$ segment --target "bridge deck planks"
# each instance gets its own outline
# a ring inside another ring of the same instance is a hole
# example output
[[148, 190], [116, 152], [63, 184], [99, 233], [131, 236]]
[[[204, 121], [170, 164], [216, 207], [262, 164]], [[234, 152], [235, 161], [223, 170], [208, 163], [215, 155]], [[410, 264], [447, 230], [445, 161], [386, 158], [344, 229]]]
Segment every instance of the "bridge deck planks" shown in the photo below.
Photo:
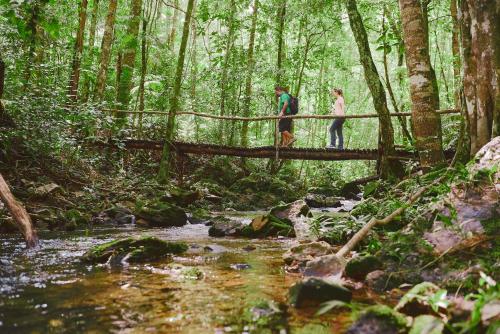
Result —
[[[377, 160], [379, 155], [378, 150], [374, 149], [337, 150], [322, 148], [279, 148], [278, 155], [279, 159], [296, 160], [314, 160], [329, 161], [352, 160]], [[173, 151], [182, 154], [211, 155], [218, 155], [251, 158], [276, 158], [276, 149], [274, 146], [254, 147], [249, 148], [210, 144], [205, 144], [182, 142], [175, 142], [171, 144]], [[130, 150], [163, 150], [164, 141], [138, 140], [125, 140], [115, 144], [101, 144], [104, 146], [110, 146], [121, 147]], [[389, 158], [403, 160], [412, 160], [417, 158], [415, 153], [401, 150], [397, 150], [395, 155]]]

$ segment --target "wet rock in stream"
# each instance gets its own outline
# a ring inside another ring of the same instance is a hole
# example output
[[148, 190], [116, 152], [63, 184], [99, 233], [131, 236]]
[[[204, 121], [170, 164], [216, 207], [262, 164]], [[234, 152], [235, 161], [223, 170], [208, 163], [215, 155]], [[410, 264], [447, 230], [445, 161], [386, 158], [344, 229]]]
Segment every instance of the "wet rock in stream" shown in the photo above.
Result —
[[216, 237], [221, 237], [230, 236], [232, 237], [241, 236], [243, 229], [245, 226], [244, 224], [238, 221], [232, 220], [222, 216], [218, 216], [211, 220], [210, 228], [208, 232], [209, 236]]
[[347, 277], [353, 278], [357, 280], [363, 280], [371, 272], [377, 270], [382, 269], [382, 262], [376, 257], [372, 255], [367, 255], [363, 256], [353, 257], [347, 264], [345, 268], [345, 273]]
[[292, 286], [289, 290], [289, 300], [290, 304], [297, 308], [312, 306], [316, 306], [327, 301], [336, 300], [346, 302], [350, 302], [352, 298], [352, 294], [350, 290], [342, 286], [339, 282], [316, 278], [307, 278]]
[[284, 253], [283, 258], [284, 262], [289, 266], [294, 266], [303, 267], [307, 261], [313, 260], [316, 257], [323, 256], [328, 254], [332, 254], [334, 250], [328, 243], [323, 241], [314, 242], [296, 245], [292, 247], [286, 252]]
[[185, 243], [177, 242], [168, 242], [152, 237], [144, 237], [139, 239], [130, 238], [117, 240], [102, 244], [94, 247], [89, 250], [83, 255], [82, 260], [88, 263], [108, 263], [112, 264], [137, 263], [160, 260], [169, 256], [184, 253], [189, 248]]
[[141, 206], [136, 210], [135, 215], [141, 220], [136, 223], [142, 223], [149, 227], [178, 227], [186, 225], [188, 219], [186, 213], [180, 208], [172, 204], [161, 202], [153, 203]]
[[116, 206], [98, 213], [92, 216], [91, 220], [91, 224], [99, 225], [104, 224], [117, 224], [119, 225], [132, 224], [136, 221], [135, 217], [129, 209], [124, 207]]

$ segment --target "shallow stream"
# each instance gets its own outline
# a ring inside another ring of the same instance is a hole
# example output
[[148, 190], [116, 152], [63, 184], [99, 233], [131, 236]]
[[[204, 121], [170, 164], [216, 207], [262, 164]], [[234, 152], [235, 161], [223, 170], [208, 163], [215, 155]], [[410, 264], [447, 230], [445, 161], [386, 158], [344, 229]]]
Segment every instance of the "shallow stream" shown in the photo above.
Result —
[[[101, 228], [90, 231], [64, 232], [40, 232], [40, 247], [34, 250], [26, 251], [22, 240], [16, 235], [0, 235], [0, 333], [147, 333], [245, 333], [243, 321], [246, 310], [259, 301], [268, 300], [285, 303], [289, 286], [298, 278], [284, 272], [282, 257], [291, 239], [257, 240], [222, 238], [212, 238], [208, 236], [208, 227], [201, 225], [187, 225], [180, 228], [144, 230], [133, 226]], [[122, 237], [154, 236], [165, 240], [184, 241], [190, 246], [189, 251], [180, 257], [150, 264], [125, 266], [118, 268], [86, 265], [80, 262], [81, 255], [92, 246]], [[291, 333], [335, 333], [346, 325], [348, 314], [344, 313], [320, 317], [313, 317], [314, 310], [303, 310], [299, 312], [289, 307], [287, 313]]]

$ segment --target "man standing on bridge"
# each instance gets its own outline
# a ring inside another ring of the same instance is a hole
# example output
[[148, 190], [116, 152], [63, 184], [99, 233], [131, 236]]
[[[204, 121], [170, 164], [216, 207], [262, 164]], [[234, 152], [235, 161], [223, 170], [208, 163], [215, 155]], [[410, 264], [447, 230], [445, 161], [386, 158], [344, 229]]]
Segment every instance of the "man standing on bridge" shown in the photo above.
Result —
[[[279, 107], [278, 112], [280, 117], [288, 116], [292, 115], [290, 106], [291, 102], [291, 98], [284, 88], [279, 86], [275, 86], [275, 93], [278, 98], [279, 96]], [[292, 120], [291, 118], [281, 118], [279, 121], [279, 131], [281, 134], [281, 145], [286, 147], [296, 141], [296, 140], [291, 132]]]

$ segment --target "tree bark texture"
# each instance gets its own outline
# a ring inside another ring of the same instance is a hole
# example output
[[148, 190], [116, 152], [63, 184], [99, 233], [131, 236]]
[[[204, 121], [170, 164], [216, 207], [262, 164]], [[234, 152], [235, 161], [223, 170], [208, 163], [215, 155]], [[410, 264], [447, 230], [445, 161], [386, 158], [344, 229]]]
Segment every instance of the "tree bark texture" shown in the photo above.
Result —
[[68, 96], [70, 100], [74, 103], [78, 100], [78, 91], [80, 75], [80, 71], [83, 48], [84, 37], [87, 15], [88, 0], [81, 0], [80, 4], [79, 13], [79, 23], [74, 47], [74, 51], [73, 55], [72, 66], [69, 83]]
[[499, 112], [500, 105], [498, 88], [499, 70], [499, 54], [500, 50], [498, 21], [500, 20], [499, 10], [500, 0], [463, 0], [460, 5], [459, 16], [461, 32], [463, 71], [463, 97], [464, 117], [468, 123], [468, 127], [470, 138], [470, 152], [473, 156], [479, 149], [500, 133]]
[[[252, 22], [250, 32], [250, 37], [248, 49], [247, 62], [248, 63], [247, 68], [245, 88], [245, 92], [243, 108], [243, 117], [250, 117], [250, 112], [252, 96], [252, 79], [254, 68], [255, 68], [254, 51], [255, 40], [257, 23], [259, 0], [254, 0], [253, 9]], [[249, 125], [248, 122], [244, 122], [242, 126], [241, 139], [241, 145], [245, 148], [248, 144], [248, 129]]]
[[433, 80], [433, 71], [431, 65], [428, 46], [428, 39], [426, 26], [422, 9], [418, 0], [399, 0], [403, 29], [407, 67], [409, 74], [410, 89], [412, 105], [412, 120], [413, 132], [416, 145], [420, 158], [421, 168], [428, 169], [443, 162], [444, 158], [442, 147], [441, 128], [441, 121], [439, 116], [436, 112], [438, 102], [436, 99], [437, 94]]
[[[89, 37], [88, 44], [89, 50], [87, 54], [88, 59], [86, 61], [87, 66], [92, 66], [89, 64], [93, 64], [94, 60], [95, 48], [95, 38], [96, 34], [98, 17], [99, 5], [99, 0], [93, 0], [91, 17], [91, 21], [89, 31]], [[82, 92], [82, 101], [85, 102], [87, 101], [89, 97], [91, 81], [90, 79], [90, 75], [86, 74], [84, 77]]]
[[99, 68], [97, 76], [94, 98], [95, 101], [101, 101], [103, 97], [105, 89], [108, 69], [111, 57], [111, 51], [113, 40], [115, 21], [116, 17], [117, 5], [117, 0], [109, 0], [108, 12], [106, 19], [104, 33], [101, 46], [101, 52], [99, 64]]
[[[175, 116], [178, 111], [180, 94], [181, 94], [181, 86], [184, 68], [185, 53], [190, 31], [190, 23], [194, 5], [194, 0], [188, 0], [187, 10], [186, 11], [181, 42], [178, 58], [173, 93], [170, 100], [170, 108], [167, 122], [166, 137], [166, 142], [171, 142], [175, 136], [174, 132], [175, 126]], [[162, 183], [168, 183], [170, 158], [170, 152], [169, 145], [164, 145], [158, 176], [158, 181]]]
[[376, 67], [374, 63], [369, 45], [367, 33], [365, 28], [355, 0], [347, 0], [346, 3], [350, 25], [355, 38], [359, 53], [360, 59], [364, 69], [364, 75], [372, 96], [374, 106], [379, 117], [381, 136], [381, 145], [383, 150], [380, 163], [380, 174], [382, 178], [387, 178], [392, 175], [400, 176], [402, 171], [402, 167], [398, 162], [387, 159], [388, 156], [394, 153], [394, 132], [387, 103], [386, 95]]
[[25, 208], [16, 200], [10, 190], [8, 185], [0, 173], [0, 198], [6, 206], [10, 213], [14, 221], [24, 236], [28, 248], [37, 246], [38, 240], [37, 235], [32, 223], [31, 219]]
[[[223, 116], [226, 114], [225, 105], [226, 107], [227, 91], [226, 93], [228, 77], [229, 69], [229, 63], [231, 55], [235, 37], [235, 26], [236, 4], [235, 0], [230, 0], [230, 9], [228, 27], [228, 31], [225, 48], [224, 58], [222, 66], [222, 70], [220, 82], [220, 115]], [[219, 124], [219, 134], [220, 138], [224, 138], [225, 133], [224, 128], [224, 123]]]
[[125, 45], [123, 50], [122, 71], [118, 86], [117, 95], [117, 108], [127, 111], [130, 100], [130, 94], [135, 66], [136, 54], [138, 43], [138, 37], [141, 20], [142, 0], [131, 0], [130, 6], [131, 8], [129, 16], [130, 16], [128, 24]]

